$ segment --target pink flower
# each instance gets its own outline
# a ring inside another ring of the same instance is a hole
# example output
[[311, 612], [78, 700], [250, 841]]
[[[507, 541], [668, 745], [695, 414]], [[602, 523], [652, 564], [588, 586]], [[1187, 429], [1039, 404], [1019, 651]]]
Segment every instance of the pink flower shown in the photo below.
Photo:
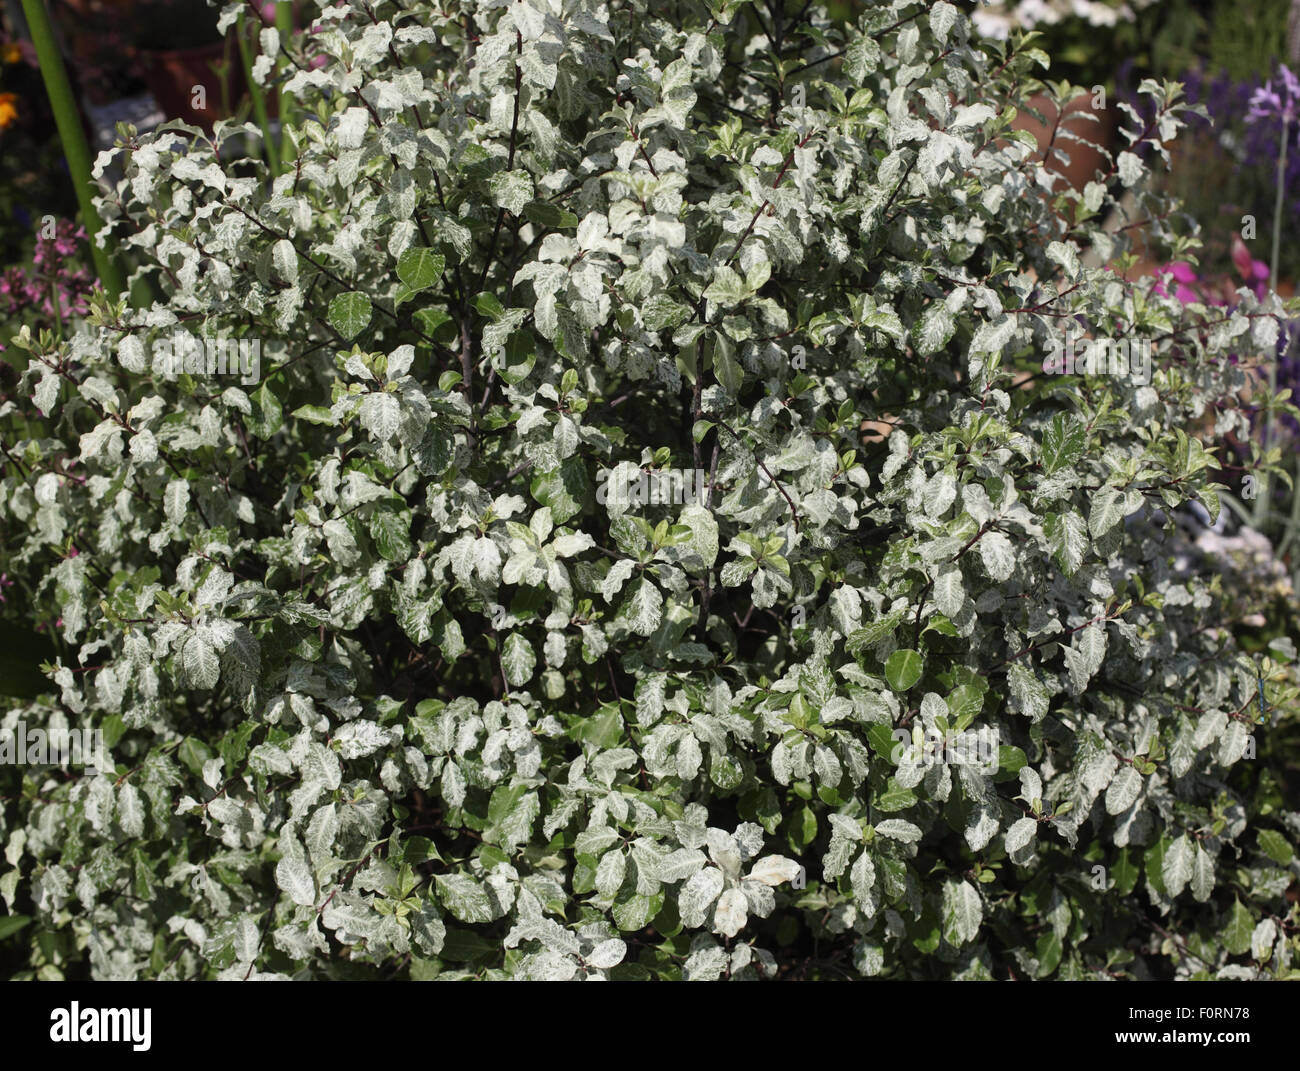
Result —
[[12, 268], [0, 275], [0, 298], [8, 299], [0, 304], [0, 310], [17, 313], [29, 308], [41, 312], [45, 317], [54, 318], [56, 296], [60, 316], [84, 315], [89, 309], [88, 298], [94, 284], [92, 273], [74, 260], [87, 233], [70, 221], [64, 220], [57, 223], [54, 235], [38, 237], [33, 257], [32, 269]]
[[74, 230], [69, 226], [66, 230], [60, 227], [61, 233], [57, 233], [53, 241], [55, 250], [61, 257], [67, 257], [76, 252], [78, 242], [85, 239], [87, 235], [83, 228], [78, 227]]
[[1168, 297], [1169, 293], [1161, 276], [1170, 275], [1177, 284], [1174, 295], [1184, 304], [1201, 300], [1200, 294], [1192, 287], [1199, 279], [1190, 265], [1185, 262], [1178, 261], [1157, 269], [1156, 293], [1160, 296]]
[[1234, 234], [1232, 244], [1232, 260], [1235, 268], [1247, 285], [1251, 287], [1257, 297], [1262, 299], [1266, 292], [1270, 273], [1268, 265], [1252, 257], [1245, 243], [1239, 234]]

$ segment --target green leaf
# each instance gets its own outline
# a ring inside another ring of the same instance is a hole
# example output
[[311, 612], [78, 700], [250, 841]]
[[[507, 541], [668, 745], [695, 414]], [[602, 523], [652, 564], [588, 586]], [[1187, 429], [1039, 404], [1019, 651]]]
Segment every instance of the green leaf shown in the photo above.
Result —
[[617, 706], [612, 704], [602, 708], [600, 712], [580, 721], [574, 732], [574, 737], [592, 744], [603, 751], [617, 746], [623, 737], [624, 725], [622, 717]]
[[1013, 777], [1027, 764], [1027, 757], [1022, 749], [1012, 746], [1001, 745], [998, 749], [998, 768], [1000, 776]]
[[923, 661], [921, 655], [915, 650], [906, 648], [897, 650], [890, 655], [885, 666], [886, 679], [893, 691], [904, 692], [912, 688], [921, 677], [923, 669]]
[[330, 409], [326, 407], [309, 405], [304, 405], [293, 411], [291, 415], [295, 418], [319, 425], [326, 426], [333, 426], [336, 422], [335, 417]]
[[444, 256], [426, 247], [414, 247], [403, 252], [399, 258], [397, 270], [398, 276], [402, 283], [412, 291], [419, 291], [434, 285], [441, 277], [445, 264]]
[[345, 341], [350, 341], [362, 332], [370, 322], [372, 311], [371, 298], [359, 291], [352, 291], [334, 297], [329, 304], [328, 318], [331, 325], [342, 337]]
[[539, 504], [550, 507], [554, 524], [564, 524], [580, 512], [583, 504], [592, 490], [585, 466], [579, 457], [571, 457], [562, 462], [558, 469], [537, 475], [531, 483], [530, 494]]
[[916, 803], [917, 797], [911, 790], [900, 787], [891, 779], [885, 791], [875, 799], [875, 805], [878, 810], [887, 813], [895, 813], [907, 809]]
[[856, 657], [864, 650], [868, 649], [894, 633], [905, 614], [905, 610], [896, 610], [852, 632], [847, 639], [845, 644], [847, 652]]
[[951, 692], [947, 699], [949, 714], [957, 731], [962, 731], [972, 723], [982, 710], [985, 692], [974, 685], [960, 685]]
[[12, 915], [0, 917], [0, 940], [3, 940], [22, 930], [31, 921], [30, 917], [23, 915]]
[[578, 217], [546, 201], [533, 201], [524, 206], [524, 216], [531, 221], [552, 230], [558, 230], [576, 228], [579, 222]]
[[891, 761], [897, 742], [893, 730], [888, 724], [874, 723], [867, 726], [867, 737], [872, 749], [878, 754]]
[[712, 366], [720, 384], [733, 396], [738, 396], [744, 380], [744, 372], [736, 356], [736, 347], [729, 337], [720, 333], [715, 338], [715, 343], [712, 354]]
[[438, 333], [440, 328], [447, 324], [451, 324], [452, 319], [448, 311], [441, 307], [418, 309], [413, 315], [414, 321], [424, 335], [442, 341], [450, 341], [446, 338], [439, 338]]
[[452, 963], [462, 963], [487, 962], [498, 953], [501, 944], [496, 940], [490, 941], [469, 930], [455, 928], [447, 930], [442, 948], [439, 953], [440, 958]]
[[283, 425], [283, 409], [279, 398], [271, 389], [269, 383], [264, 383], [250, 398], [252, 412], [247, 419], [248, 429], [256, 438], [264, 440], [269, 439], [277, 433]]
[[1250, 951], [1253, 932], [1255, 927], [1255, 920], [1251, 912], [1235, 897], [1233, 905], [1221, 933], [1225, 950], [1233, 955], [1244, 955]]
[[1082, 457], [1087, 444], [1087, 432], [1083, 421], [1068, 414], [1058, 413], [1044, 431], [1041, 447], [1043, 472], [1049, 476], [1073, 464]]
[[651, 295], [642, 307], [642, 317], [647, 330], [658, 331], [676, 328], [691, 318], [692, 312], [690, 308], [674, 300], [667, 294], [660, 292]]
[[494, 322], [502, 318], [505, 314], [505, 310], [499, 299], [489, 292], [484, 291], [478, 294], [475, 300], [475, 306], [478, 311], [490, 320]]
[[523, 382], [531, 372], [536, 362], [536, 340], [530, 331], [520, 330], [510, 335], [504, 350], [493, 355], [493, 364], [504, 382], [513, 386]]
[[1283, 835], [1274, 830], [1264, 829], [1257, 832], [1257, 840], [1260, 850], [1272, 860], [1282, 866], [1289, 866], [1294, 857], [1293, 847]]
[[1062, 957], [1062, 943], [1060, 938], [1054, 930], [1048, 930], [1039, 937], [1035, 947], [1035, 954], [1040, 963], [1037, 975], [1039, 979], [1047, 978], [1057, 969]]
[[381, 556], [388, 561], [403, 562], [409, 559], [412, 553], [412, 546], [409, 536], [410, 515], [406, 512], [389, 509], [381, 509], [372, 514], [369, 520], [369, 531]]
[[1171, 842], [1169, 836], [1162, 836], [1149, 847], [1144, 856], [1144, 870], [1147, 882], [1158, 892], [1164, 895], [1168, 895], [1163, 880], [1163, 862]]
[[661, 892], [654, 895], [631, 894], [625, 899], [615, 901], [611, 911], [615, 923], [622, 932], [629, 932], [644, 929], [663, 907], [665, 897]]
[[1111, 869], [1111, 875], [1114, 885], [1114, 890], [1121, 895], [1126, 896], [1132, 892], [1140, 874], [1140, 868], [1132, 857], [1131, 849], [1127, 848], [1120, 849], [1118, 856]]

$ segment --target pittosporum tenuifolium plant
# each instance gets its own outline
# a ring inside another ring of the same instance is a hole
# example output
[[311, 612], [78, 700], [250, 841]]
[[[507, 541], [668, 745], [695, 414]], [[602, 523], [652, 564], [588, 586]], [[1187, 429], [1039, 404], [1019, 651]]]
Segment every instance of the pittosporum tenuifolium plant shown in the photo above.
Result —
[[[11, 605], [50, 627], [57, 650], [46, 693], [10, 708], [4, 724], [102, 729], [109, 767], [4, 767], [5, 905], [32, 922], [17, 936], [26, 973], [115, 977], [965, 978], [1283, 976], [1294, 973], [1296, 833], [1278, 741], [1296, 726], [1287, 641], [1255, 660], [1237, 648], [1219, 577], [1191, 567], [1176, 515], [1189, 502], [1216, 513], [1216, 446], [1267, 404], [1253, 366], [1274, 350], [1283, 303], [1244, 291], [1231, 313], [1181, 302], [1130, 272], [1134, 238], [1182, 258], [1197, 242], [1172, 207], [1147, 191], [1138, 147], [1163, 157], [1186, 112], [1177, 86], [1146, 83], [1151, 122], [1124, 107], [1125, 147], [1082, 193], [1060, 187], [1031, 138], [1009, 127], [1049, 60], [1024, 40], [975, 42], [954, 6], [892, 0], [838, 25], [816, 6], [530, 0], [431, 3], [320, 5], [322, 65], [280, 61], [288, 128], [279, 177], [237, 151], [261, 137], [253, 125], [129, 134], [99, 170], [112, 184], [100, 210], [164, 298], [147, 310], [101, 304], [66, 340], [27, 337], [23, 434], [6, 442], [2, 529]], [[1048, 360], [1069, 335], [1142, 347], [1149, 377], [1097, 363], [1067, 374]], [[177, 362], [178, 331], [203, 355]], [[234, 352], [257, 344], [257, 376]]]

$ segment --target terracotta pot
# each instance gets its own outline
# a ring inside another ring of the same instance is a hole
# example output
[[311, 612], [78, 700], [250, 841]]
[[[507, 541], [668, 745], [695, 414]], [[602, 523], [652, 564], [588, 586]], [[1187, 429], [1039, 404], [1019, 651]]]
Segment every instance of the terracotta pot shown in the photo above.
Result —
[[[1111, 165], [1102, 152], [1091, 146], [1099, 145], [1109, 151], [1114, 150], [1119, 115], [1115, 107], [1093, 110], [1093, 94], [1080, 95], [1066, 106], [1047, 163], [1048, 170], [1063, 177], [1069, 186], [1081, 192], [1095, 177], [1097, 171], [1108, 172]], [[1057, 109], [1046, 96], [1040, 94], [1030, 98], [1026, 105], [1044, 116], [1046, 124], [1040, 123], [1023, 108], [1013, 123], [1013, 129], [1030, 131], [1037, 139], [1040, 159], [1047, 153], [1058, 114]], [[1076, 115], [1088, 110], [1097, 116], [1098, 123]], [[1069, 156], [1068, 165], [1062, 156], [1062, 152]], [[1079, 136], [1093, 145], [1077, 141]], [[1076, 136], [1062, 136], [1067, 131]]]
[[[140, 60], [148, 86], [163, 111], [169, 118], [180, 119], [211, 130], [215, 121], [230, 114], [223, 109], [222, 80], [212, 67], [226, 60], [232, 60], [229, 72], [229, 94], [232, 105], [237, 106], [245, 90], [243, 74], [236, 54], [238, 49], [232, 39], [195, 48], [179, 50], [140, 50]], [[196, 92], [202, 86], [203, 94]]]

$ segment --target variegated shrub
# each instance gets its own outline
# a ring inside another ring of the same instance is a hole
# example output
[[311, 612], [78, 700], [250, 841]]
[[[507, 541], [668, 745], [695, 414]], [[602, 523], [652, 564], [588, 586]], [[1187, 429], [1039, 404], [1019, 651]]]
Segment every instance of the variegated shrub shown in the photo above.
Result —
[[[1145, 85], [1155, 119], [1125, 113], [1126, 147], [1082, 193], [1055, 187], [1036, 144], [1009, 126], [1048, 62], [1028, 41], [976, 42], [953, 5], [888, 0], [844, 26], [813, 5], [571, 0], [321, 3], [314, 64], [265, 33], [260, 76], [296, 100], [278, 175], [238, 150], [260, 140], [254, 125], [130, 134], [101, 166], [104, 216], [162, 297], [147, 310], [103, 304], [67, 338], [28, 338], [24, 391], [6, 407], [2, 565], [19, 584], [8, 605], [56, 634], [48, 691], [10, 706], [3, 725], [101, 728], [107, 767], [4, 767], [5, 905], [32, 920], [8, 945], [40, 977], [1069, 977], [1288, 974], [1295, 946], [1294, 773], [1282, 767], [1295, 713], [1285, 641], [1258, 664], [1237, 649], [1217, 576], [1188, 567], [1176, 511], [1194, 501], [1216, 513], [1216, 444], [1248, 436], [1253, 366], [1272, 354], [1283, 304], [1244, 292], [1234, 312], [1180, 303], [1130, 271], [1133, 239], [1184, 257], [1196, 238], [1145, 181], [1182, 123], [1177, 86]], [[1067, 331], [1155, 344], [1150, 384], [1116, 375], [1044, 375], [1043, 360]], [[260, 347], [260, 378], [157, 360], [177, 332]], [[624, 493], [650, 475], [665, 493]], [[1257, 664], [1272, 710], [1257, 713]]]

